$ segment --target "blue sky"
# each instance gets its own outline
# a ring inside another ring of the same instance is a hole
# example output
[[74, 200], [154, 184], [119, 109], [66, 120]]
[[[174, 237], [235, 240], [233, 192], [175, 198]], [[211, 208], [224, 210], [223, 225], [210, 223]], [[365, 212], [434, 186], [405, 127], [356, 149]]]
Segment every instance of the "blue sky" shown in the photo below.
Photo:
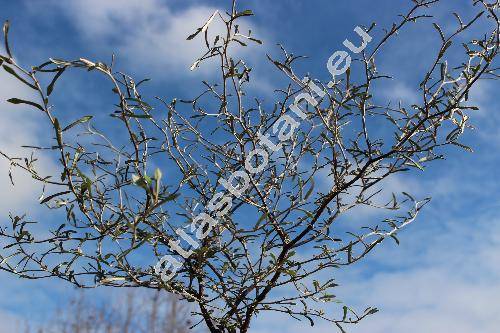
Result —
[[[368, 259], [337, 274], [339, 298], [348, 304], [359, 307], [376, 306], [382, 311], [353, 328], [352, 332], [430, 332], [497, 332], [500, 319], [500, 182], [499, 164], [500, 131], [496, 129], [500, 121], [498, 91], [498, 84], [482, 81], [471, 96], [483, 109], [472, 117], [476, 130], [464, 136], [464, 142], [475, 150], [472, 154], [456, 149], [447, 150], [447, 159], [433, 164], [424, 172], [394, 179], [388, 186], [397, 191], [408, 191], [421, 197], [432, 196], [432, 200], [415, 223], [400, 234], [401, 244], [385, 243]], [[162, 96], [167, 99], [188, 97], [201, 86], [200, 82], [213, 74], [212, 69], [203, 67], [190, 73], [189, 67], [198, 55], [198, 42], [187, 42], [185, 38], [204, 22], [215, 9], [228, 7], [228, 1], [97, 0], [41, 1], [11, 1], [1, 0], [0, 20], [11, 19], [12, 28], [11, 39], [15, 56], [23, 64], [39, 64], [49, 57], [66, 58], [110, 59], [112, 52], [116, 54], [119, 68], [139, 78], [152, 77], [148, 93]], [[326, 61], [332, 52], [342, 48], [343, 39], [352, 37], [355, 25], [368, 25], [375, 20], [379, 24], [374, 37], [408, 7], [409, 1], [380, 0], [333, 1], [323, 0], [312, 1], [298, 0], [274, 1], [241, 1], [240, 8], [250, 8], [257, 14], [245, 22], [265, 44], [240, 52], [255, 68], [253, 93], [265, 99], [272, 98], [272, 91], [284, 79], [266, 62], [265, 52], [274, 53], [278, 42], [294, 53], [308, 56], [299, 69], [304, 73], [309, 72], [316, 78], [327, 81]], [[52, 314], [57, 305], [74, 293], [73, 288], [59, 281], [23, 281], [0, 271], [0, 332], [14, 332], [16, 322], [25, 318], [41, 322]], [[409, 103], [417, 98], [417, 82], [430, 57], [429, 47], [436, 38], [428, 24], [409, 28], [381, 54], [380, 66], [394, 74], [396, 79], [385, 86], [387, 99]], [[0, 148], [17, 153], [19, 144], [41, 142], [45, 128], [32, 111], [13, 109], [3, 101], [9, 97], [25, 97], [27, 93], [4, 73], [0, 73]], [[88, 114], [110, 114], [110, 96], [103, 88], [103, 81], [78, 74], [71, 74], [59, 82], [61, 92], [55, 96], [55, 106], [69, 119]], [[0, 223], [7, 223], [8, 211], [32, 210], [35, 216], [52, 222], [48, 216], [31, 205], [39, 194], [22, 175], [17, 175], [18, 187], [10, 187], [4, 161], [0, 161]], [[267, 315], [256, 319], [252, 332], [331, 332], [331, 327], [325, 324], [312, 327], [285, 317]], [[474, 11], [467, 1], [447, 0], [435, 10], [436, 20], [450, 24], [449, 7], [461, 11], [465, 17], [473, 17]], [[92, 293], [99, 298], [119, 297], [119, 292], [101, 289]], [[54, 161], [40, 157], [46, 171], [54, 170]], [[352, 221], [370, 218], [369, 214], [361, 212]]]

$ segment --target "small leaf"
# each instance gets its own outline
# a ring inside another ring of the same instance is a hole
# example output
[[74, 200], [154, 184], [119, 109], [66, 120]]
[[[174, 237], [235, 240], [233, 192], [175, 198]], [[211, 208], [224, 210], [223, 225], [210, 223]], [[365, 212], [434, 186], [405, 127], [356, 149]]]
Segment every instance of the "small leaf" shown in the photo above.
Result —
[[180, 194], [176, 193], [175, 194], [171, 194], [166, 197], [165, 197], [160, 200], [156, 206], [158, 207], [167, 202], [175, 200]]
[[443, 55], [446, 51], [452, 44], [452, 41], [450, 40], [448, 40], [443, 46], [441, 51], [440, 54]]
[[247, 44], [237, 39], [233, 39], [234, 41], [239, 43], [241, 45], [246, 47], [247, 45]]
[[461, 132], [460, 128], [456, 128], [453, 130], [447, 135], [446, 140], [447, 141], [453, 141], [458, 138], [458, 137], [461, 133]]
[[257, 222], [254, 228], [257, 229], [258, 229], [263, 220], [267, 217], [267, 213], [265, 211], [260, 217]]
[[117, 281], [124, 281], [125, 279], [125, 277], [110, 277], [100, 280], [100, 283], [104, 284], [107, 283]]
[[61, 69], [60, 69], [57, 74], [56, 74], [47, 88], [47, 96], [50, 96], [53, 91], [54, 87], [55, 84], [58, 78], [62, 75], [66, 68], [65, 67]]
[[187, 40], [191, 40], [197, 36], [200, 32], [205, 32], [208, 28], [208, 27], [218, 12], [217, 9], [211, 16], [205, 24], [200, 28], [198, 28], [196, 32], [187, 37]]
[[152, 109], [152, 107], [147, 103], [139, 99], [135, 98], [127, 98], [124, 100], [131, 101], [138, 103], [140, 106], [145, 107], [148, 109]]
[[472, 148], [461, 143], [457, 142], [449, 142], [452, 144], [460, 147], [468, 152], [474, 152]]
[[249, 38], [249, 39], [257, 43], [262, 45], [263, 43], [261, 40], [250, 37]]
[[391, 234], [390, 237], [394, 239], [397, 245], [400, 245], [400, 241], [399, 240], [395, 235]]
[[135, 184], [137, 184], [141, 178], [141, 177], [138, 176], [134, 174], [132, 176], [132, 182]]
[[89, 60], [84, 58], [80, 58], [79, 60], [88, 67], [95, 67], [96, 65], [95, 63]]
[[11, 59], [8, 57], [7, 57], [0, 55], [0, 65], [4, 62], [11, 64], [13, 63]]
[[347, 312], [348, 310], [347, 306], [343, 306], [343, 319], [341, 320], [345, 320], [347, 316]]
[[[248, 36], [238, 33], [236, 33], [235, 36], [237, 36], [245, 38], [255, 42], [259, 44], [263, 44], [261, 40]], [[240, 43], [243, 43], [240, 41], [235, 39], [235, 41], [236, 41]], [[246, 47], [246, 44], [245, 45]]]
[[200, 60], [195, 61], [191, 66], [190, 69], [191, 71], [198, 67], [198, 66], [200, 62]]
[[132, 118], [149, 119], [153, 118], [152, 117], [151, 115], [143, 114], [126, 113], [125, 115]]
[[54, 118], [54, 124], [56, 131], [56, 138], [59, 145], [60, 146], [64, 145], [63, 144], [62, 139], [62, 133], [59, 122], [57, 118]]
[[149, 191], [148, 185], [150, 185], [152, 180], [151, 179], [150, 177], [146, 175], [147, 176], [141, 177], [136, 175], [132, 175], [132, 182], [133, 184], [142, 188], [147, 191]]
[[152, 178], [147, 175], [143, 175], [145, 176], [143, 177], [147, 184], [150, 185], [152, 184]]
[[309, 320], [311, 327], [314, 326], [314, 322], [313, 320], [309, 315], [305, 314], [304, 313], [304, 317]]
[[197, 35], [201, 32], [201, 28], [198, 28], [196, 32], [192, 34], [187, 37], [187, 40], [192, 40]]
[[94, 117], [91, 116], [85, 116], [75, 121], [69, 125], [62, 129], [63, 132], [70, 129], [78, 124], [85, 123], [89, 121]]
[[309, 198], [313, 191], [315, 186], [314, 180], [311, 177], [311, 186], [310, 188], [306, 193], [304, 197], [304, 200], [307, 200]]
[[162, 177], [162, 173], [160, 169], [158, 168], [156, 168], [155, 172], [154, 176], [155, 174], [155, 178], [158, 182]]
[[3, 66], [4, 70], [15, 77], [26, 85], [35, 90], [37, 90], [37, 87], [27, 81], [15, 72], [11, 67], [4, 65]]
[[254, 15], [255, 14], [251, 11], [253, 10], [244, 10], [244, 11], [234, 14], [236, 15], [232, 18], [235, 19], [239, 17], [250, 16]]
[[424, 167], [419, 163], [415, 161], [409, 157], [408, 156], [404, 156], [407, 160], [408, 161], [404, 163], [407, 165], [409, 165], [414, 166], [421, 170], [421, 171], [425, 171]]
[[92, 194], [92, 181], [89, 177], [84, 174], [77, 168], [76, 169], [78, 174], [81, 178], [82, 180], [82, 184], [80, 190], [82, 196], [86, 190], [87, 191], [88, 191], [90, 197]]
[[11, 53], [8, 40], [8, 36], [10, 25], [9, 19], [4, 22], [3, 28], [4, 38], [5, 49], [7, 53], [10, 58], [13, 58]]
[[155, 201], [157, 202], [160, 191], [160, 187], [161, 183], [162, 173], [160, 169], [158, 168], [157, 167], [154, 174], [155, 182], [155, 194], [154, 192], [155, 197]]
[[72, 64], [72, 63], [61, 59], [49, 58], [50, 62], [51, 62], [56, 65], [61, 66], [68, 66]]
[[18, 98], [12, 98], [7, 100], [7, 102], [14, 104], [26, 104], [37, 108], [40, 110], [45, 112], [45, 111], [42, 106], [37, 103], [20, 99]]
[[136, 84], [136, 87], [138, 87], [142, 84], [151, 80], [150, 78], [146, 78], [140, 81]]
[[441, 39], [443, 42], [444, 44], [445, 40], [446, 40], [443, 32], [439, 25], [435, 23], [433, 23], [434, 28], [437, 30], [440, 35]]
[[45, 198], [41, 201], [40, 200], [40, 204], [43, 204], [47, 202], [56, 197], [70, 193], [72, 192], [70, 191], [62, 191], [64, 192], [60, 192], [49, 196]]

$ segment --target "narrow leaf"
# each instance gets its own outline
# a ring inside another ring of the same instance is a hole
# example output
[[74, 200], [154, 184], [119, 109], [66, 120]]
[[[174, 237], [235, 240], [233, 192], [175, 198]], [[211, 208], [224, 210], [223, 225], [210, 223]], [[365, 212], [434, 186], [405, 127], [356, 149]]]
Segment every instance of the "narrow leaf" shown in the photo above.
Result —
[[37, 90], [37, 87], [27, 81], [14, 71], [15, 70], [10, 67], [5, 65], [3, 65], [4, 70], [15, 77], [26, 85], [35, 90]]
[[41, 201], [40, 200], [40, 204], [43, 204], [47, 202], [56, 197], [70, 193], [72, 192], [70, 191], [62, 191], [64, 192], [60, 192], [49, 196], [45, 198]]
[[4, 39], [5, 49], [7, 53], [10, 58], [13, 58], [10, 49], [8, 39], [8, 34], [10, 26], [10, 23], [8, 19], [6, 22], [5, 20], [3, 27]]
[[45, 111], [42, 106], [34, 102], [24, 100], [17, 98], [12, 98], [7, 100], [7, 102], [14, 104], [26, 104], [37, 108], [40, 110], [45, 112]]
[[101, 283], [103, 284], [112, 282], [117, 281], [124, 281], [125, 279], [125, 277], [110, 277], [100, 280], [100, 284]]
[[252, 11], [253, 10], [244, 10], [244, 11], [234, 14], [236, 15], [232, 18], [235, 19], [239, 17], [247, 16], [251, 16], [254, 15]]
[[187, 37], [187, 40], [191, 40], [197, 36], [200, 32], [205, 32], [217, 13], [218, 13], [217, 9], [211, 16], [205, 24], [200, 28], [198, 28], [196, 32], [192, 34]]
[[69, 125], [62, 129], [63, 132], [70, 129], [78, 124], [85, 123], [89, 121], [94, 117], [91, 116], [85, 116], [75, 121]]
[[66, 68], [65, 67], [61, 69], [60, 69], [57, 74], [56, 74], [47, 88], [47, 96], [50, 96], [53, 91], [54, 87], [55, 84], [58, 78], [62, 75]]
[[54, 118], [54, 124], [56, 131], [56, 138], [58, 143], [61, 148], [62, 146], [62, 133], [59, 122], [57, 118]]

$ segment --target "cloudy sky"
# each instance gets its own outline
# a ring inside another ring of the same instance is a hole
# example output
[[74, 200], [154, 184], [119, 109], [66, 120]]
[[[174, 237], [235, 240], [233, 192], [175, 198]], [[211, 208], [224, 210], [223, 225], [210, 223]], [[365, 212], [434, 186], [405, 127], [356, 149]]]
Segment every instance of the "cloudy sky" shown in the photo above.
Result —
[[[498, 84], [481, 82], [472, 97], [482, 109], [473, 119], [476, 130], [466, 135], [463, 142], [475, 149], [473, 154], [456, 149], [447, 151], [447, 159], [433, 164], [426, 172], [396, 179], [390, 186], [399, 191], [407, 190], [421, 197], [432, 196], [432, 200], [415, 223], [400, 234], [401, 245], [386, 242], [368, 259], [337, 274], [339, 299], [354, 307], [377, 306], [381, 311], [353, 329], [352, 332], [389, 333], [497, 332], [500, 325], [500, 160], [500, 146]], [[114, 52], [119, 68], [136, 76], [152, 78], [151, 92], [169, 98], [190, 96], [194, 87], [201, 88], [200, 82], [213, 74], [210, 66], [191, 72], [189, 67], [199, 54], [198, 41], [187, 42], [185, 38], [204, 22], [215, 9], [226, 9], [229, 1], [161, 0], [81, 0], [11, 1], [1, 0], [0, 20], [10, 19], [12, 26], [11, 38], [15, 56], [23, 64], [40, 64], [50, 57], [75, 59], [82, 57], [108, 61]], [[241, 1], [241, 7], [252, 8], [256, 15], [244, 23], [263, 41], [264, 45], [236, 51], [255, 67], [253, 92], [263, 98], [270, 98], [281, 78], [266, 61], [265, 54], [275, 52], [279, 42], [294, 53], [309, 56], [300, 68], [327, 82], [326, 61], [331, 53], [342, 48], [342, 41], [353, 35], [354, 26], [378, 22], [377, 31], [388, 26], [407, 8], [410, 1], [374, 0], [312, 0], [254, 1]], [[58, 281], [22, 281], [0, 271], [0, 333], [15, 332], [17, 323], [25, 320], [42, 321], [52, 314], [56, 306], [74, 293], [72, 287]], [[418, 98], [416, 83], [427, 65], [431, 28], [418, 26], [409, 28], [382, 53], [379, 65], [393, 73], [396, 79], [388, 84], [385, 95], [388, 100], [410, 103]], [[43, 139], [44, 128], [33, 111], [16, 109], [4, 102], [7, 98], [27, 96], [27, 92], [4, 73], [0, 73], [0, 150], [17, 153], [21, 144], [37, 144]], [[64, 94], [55, 97], [55, 105], [69, 116], [100, 112], [108, 113], [109, 96], [100, 89], [102, 83], [76, 76], [64, 82]], [[7, 175], [8, 165], [0, 159], [0, 223], [7, 223], [9, 211], [20, 212], [27, 210], [50, 223], [50, 219], [32, 205], [40, 193], [20, 174], [16, 176], [17, 186], [13, 189]], [[306, 324], [283, 317], [267, 315], [257, 318], [252, 332], [332, 332], [332, 327], [322, 322], [310, 329]], [[473, 2], [448, 0], [434, 10], [435, 19], [451, 27], [450, 8], [463, 12], [465, 17], [473, 17], [475, 8], [465, 4]], [[54, 162], [41, 156], [41, 162], [47, 173], [55, 168]], [[98, 290], [95, 297], [107, 297], [117, 291]]]

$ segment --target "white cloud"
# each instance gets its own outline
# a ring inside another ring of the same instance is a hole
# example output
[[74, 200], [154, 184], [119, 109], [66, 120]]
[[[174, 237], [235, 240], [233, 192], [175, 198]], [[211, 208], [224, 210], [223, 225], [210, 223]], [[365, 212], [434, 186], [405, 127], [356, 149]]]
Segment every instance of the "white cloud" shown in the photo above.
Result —
[[385, 269], [367, 279], [349, 282], [351, 287], [344, 290], [355, 303], [380, 305], [382, 311], [351, 332], [411, 332], [496, 332], [500, 322], [498, 300], [500, 296], [500, 269], [498, 265], [499, 259], [500, 239], [495, 235], [499, 230], [498, 221], [489, 216], [483, 216], [479, 221], [458, 221], [448, 224], [440, 230], [430, 230], [408, 234], [405, 241], [409, 246], [397, 249], [387, 247], [378, 256], [379, 264], [389, 264], [393, 269]]
[[[498, 264], [500, 260], [500, 221], [492, 216], [486, 215], [476, 219], [455, 221], [439, 226], [427, 226], [414, 229], [410, 232], [402, 235], [402, 243], [399, 247], [389, 242], [377, 250], [375, 255], [367, 262], [354, 266], [336, 276], [340, 284], [338, 297], [351, 307], [362, 310], [368, 306], [377, 306], [381, 311], [358, 324], [348, 327], [348, 332], [393, 333], [438, 333], [447, 332], [466, 333], [471, 332], [496, 333], [500, 324], [500, 268]], [[335, 332], [335, 328], [323, 322], [310, 329], [306, 322], [282, 321], [287, 317], [273, 316], [264, 316], [256, 324], [253, 331], [261, 333], [273, 332], [277, 329], [292, 333], [305, 331], [322, 333]]]
[[28, 324], [32, 329], [48, 322], [56, 313], [57, 308], [63, 304], [67, 305], [71, 298], [75, 296], [78, 290], [70, 284], [56, 279], [27, 280], [19, 278], [13, 275], [0, 270], [0, 281], [2, 297], [0, 297], [0, 333], [13, 333], [24, 332]]
[[[34, 96], [31, 90], [2, 70], [0, 74], [0, 114], [0, 150], [8, 155], [18, 157], [30, 157], [30, 150], [21, 148], [22, 145], [40, 145], [44, 129], [42, 125], [45, 116], [33, 108], [10, 104], [6, 100], [13, 97], [29, 99]], [[9, 163], [4, 157], [0, 156], [0, 196], [0, 223], [4, 223], [8, 217], [10, 211], [21, 213], [31, 210], [41, 193], [41, 186], [35, 183], [31, 177], [21, 170], [13, 169], [13, 175], [15, 186], [12, 185], [8, 175]], [[40, 159], [37, 163], [41, 175], [46, 175], [54, 172], [56, 168], [52, 161], [42, 154], [35, 154]]]
[[397, 81], [391, 81], [385, 85], [387, 86], [382, 91], [382, 95], [386, 97], [395, 105], [401, 101], [402, 105], [411, 105], [419, 102], [420, 97], [419, 96], [417, 89], [412, 89], [412, 87], [405, 83], [401, 80]]
[[[426, 191], [426, 186], [424, 186], [422, 177], [418, 178], [411, 174], [407, 173], [397, 173], [389, 176], [375, 185], [363, 195], [365, 198], [375, 193], [378, 193], [370, 199], [372, 205], [379, 207], [383, 207], [393, 200], [392, 196], [393, 192], [399, 203], [408, 198], [401, 194], [405, 192], [415, 197], [416, 200], [422, 200], [430, 195]], [[394, 215], [393, 211], [377, 208], [367, 205], [358, 205], [341, 215], [341, 221], [336, 222], [337, 226], [340, 223], [348, 225], [351, 228], [357, 229], [361, 226], [372, 225], [378, 223], [382, 219]], [[316, 174], [315, 179], [318, 191], [325, 193], [329, 192], [334, 185], [333, 176], [329, 175], [329, 170], [325, 168]], [[350, 204], [355, 203], [361, 190], [360, 186], [362, 182], [356, 182], [354, 187], [351, 188], [349, 193], [345, 194], [342, 199], [345, 204]], [[443, 187], [435, 187], [434, 192]], [[445, 180], [439, 180], [440, 183]]]
[[0, 333], [4, 333], [21, 332], [21, 328], [22, 326], [21, 324], [23, 321], [21, 317], [12, 315], [6, 312], [0, 312]]
[[[155, 73], [157, 80], [181, 73], [188, 76], [191, 64], [206, 51], [202, 35], [190, 41], [186, 40], [187, 37], [201, 27], [218, 8], [206, 5], [186, 6], [182, 9], [173, 10], [162, 1], [158, 0], [135, 0], [113, 1], [91, 0], [75, 0], [69, 2], [51, 1], [52, 5], [59, 9], [58, 12], [69, 17], [83, 37], [95, 47], [105, 50], [110, 53], [115, 51], [118, 60], [123, 59], [135, 69]], [[215, 36], [224, 32], [223, 24], [217, 16], [212, 22], [209, 28], [210, 35]], [[258, 48], [250, 43], [249, 47], [233, 49], [233, 54], [244, 55]], [[239, 30], [245, 33], [251, 28], [252, 35], [256, 35], [255, 27], [245, 21]], [[219, 67], [215, 66], [201, 66], [198, 70], [205, 74]], [[32, 9], [38, 7], [38, 3], [32, 2]]]

